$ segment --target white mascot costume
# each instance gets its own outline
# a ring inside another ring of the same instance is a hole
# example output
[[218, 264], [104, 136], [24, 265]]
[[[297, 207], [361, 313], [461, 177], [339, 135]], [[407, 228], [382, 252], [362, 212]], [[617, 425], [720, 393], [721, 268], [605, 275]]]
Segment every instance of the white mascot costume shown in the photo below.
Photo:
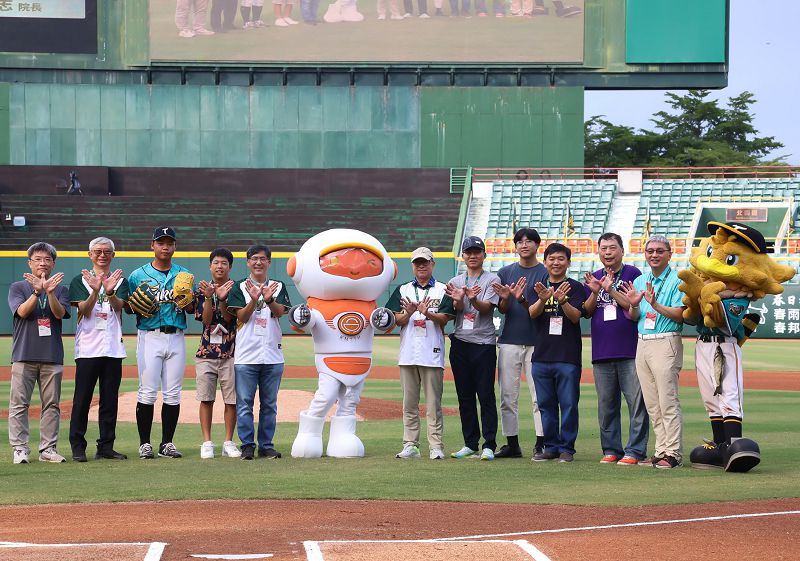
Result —
[[335, 416], [331, 420], [330, 435], [326, 453], [332, 457], [363, 457], [365, 448], [356, 434], [356, 409], [365, 380], [371, 368], [373, 334], [390, 332], [396, 321], [391, 310], [376, 307], [376, 299], [387, 290], [391, 281], [396, 275], [396, 266], [381, 243], [371, 235], [357, 230], [335, 229], [325, 231], [310, 238], [288, 262], [286, 270], [307, 303], [295, 306], [289, 310], [289, 321], [295, 329], [312, 334], [315, 348], [315, 361], [319, 376], [318, 389], [307, 410], [300, 413], [299, 431], [291, 450], [292, 457], [316, 458], [323, 455], [322, 433], [326, 414], [333, 404], [337, 404]]
[[322, 19], [327, 23], [356, 22], [363, 21], [364, 17], [358, 10], [357, 5], [357, 0], [334, 0], [329, 6]]

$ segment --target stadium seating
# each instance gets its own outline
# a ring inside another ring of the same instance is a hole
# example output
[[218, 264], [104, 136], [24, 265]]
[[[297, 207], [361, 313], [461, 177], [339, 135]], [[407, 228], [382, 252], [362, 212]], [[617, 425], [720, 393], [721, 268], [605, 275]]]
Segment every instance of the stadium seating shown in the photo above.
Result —
[[263, 196], [256, 199], [233, 197], [226, 199], [198, 196], [187, 199], [155, 198], [151, 196], [79, 197], [35, 195], [1, 195], [0, 200], [4, 213], [26, 215], [29, 231], [23, 232], [5, 226], [0, 237], [0, 251], [25, 249], [32, 239], [42, 239], [53, 243], [61, 250], [83, 250], [91, 238], [103, 235], [114, 239], [120, 250], [141, 250], [147, 247], [152, 228], [166, 224], [174, 226], [178, 232], [180, 249], [186, 251], [206, 251], [215, 245], [224, 245], [235, 251], [242, 251], [254, 243], [268, 243], [274, 251], [296, 251], [305, 240], [323, 229], [340, 227], [362, 229], [376, 236], [391, 251], [408, 251], [423, 244], [436, 251], [451, 251], [458, 216], [460, 196], [404, 197], [319, 197]]

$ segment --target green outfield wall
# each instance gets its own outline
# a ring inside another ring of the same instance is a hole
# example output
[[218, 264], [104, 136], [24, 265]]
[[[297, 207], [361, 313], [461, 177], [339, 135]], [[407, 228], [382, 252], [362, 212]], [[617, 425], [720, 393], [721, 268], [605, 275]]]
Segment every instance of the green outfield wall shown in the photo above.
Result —
[[[386, 168], [455, 167], [469, 165], [515, 167], [583, 167], [583, 90], [579, 88], [522, 88], [320, 87], [119, 85], [18, 83], [0, 86], [0, 164], [5, 152], [11, 165], [59, 165], [148, 167], [285, 168]], [[5, 91], [8, 101], [5, 121], [2, 102]]]

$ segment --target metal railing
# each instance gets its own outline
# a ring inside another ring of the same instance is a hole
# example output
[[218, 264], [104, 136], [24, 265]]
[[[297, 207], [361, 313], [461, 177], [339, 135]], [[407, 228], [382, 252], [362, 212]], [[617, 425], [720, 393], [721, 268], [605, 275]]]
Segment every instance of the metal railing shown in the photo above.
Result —
[[709, 167], [703, 168], [681, 167], [627, 168], [559, 168], [528, 167], [516, 168], [472, 168], [472, 180], [477, 182], [496, 181], [557, 180], [578, 180], [617, 179], [619, 169], [640, 169], [644, 179], [704, 179], [769, 178], [800, 178], [800, 166], [748, 166], [744, 167]]

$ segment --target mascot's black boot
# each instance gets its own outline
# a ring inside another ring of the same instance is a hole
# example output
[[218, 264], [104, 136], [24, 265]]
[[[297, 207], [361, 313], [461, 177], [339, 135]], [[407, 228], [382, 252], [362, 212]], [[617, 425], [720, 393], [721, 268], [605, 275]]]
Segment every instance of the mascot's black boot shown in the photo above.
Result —
[[748, 471], [760, 463], [760, 450], [758, 444], [753, 440], [746, 438], [732, 438], [724, 453], [725, 467], [725, 472], [737, 472], [742, 473]]
[[704, 444], [693, 449], [690, 454], [690, 460], [692, 467], [700, 469], [721, 469], [725, 466], [724, 457], [727, 446], [727, 444], [717, 444], [710, 440], [704, 438]]

